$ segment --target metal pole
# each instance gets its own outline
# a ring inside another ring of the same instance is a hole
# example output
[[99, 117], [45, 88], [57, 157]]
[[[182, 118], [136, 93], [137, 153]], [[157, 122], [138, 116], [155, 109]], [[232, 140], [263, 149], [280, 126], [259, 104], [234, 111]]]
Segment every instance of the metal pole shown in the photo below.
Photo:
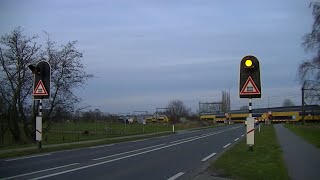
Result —
[[[39, 102], [39, 114], [38, 114], [40, 118], [41, 122], [42, 125], [42, 99], [40, 99]], [[38, 148], [41, 149], [42, 147], [42, 137], [38, 142]], [[40, 131], [42, 134], [42, 129]]]
[[301, 113], [302, 117], [302, 123], [305, 124], [304, 115], [304, 103], [305, 105], [304, 100], [304, 90], [305, 90], [303, 86], [301, 90], [302, 90], [302, 113], [301, 111], [302, 115]]
[[[252, 99], [250, 96], [249, 101], [249, 118], [252, 118]], [[249, 151], [253, 151], [253, 145], [249, 145]], [[247, 122], [247, 126], [249, 126], [249, 122]]]
[[228, 111], [232, 110], [231, 109], [231, 103], [230, 92], [230, 88], [229, 88], [228, 101]]
[[126, 125], [127, 119], [125, 119], [125, 135], [126, 133]]
[[249, 98], [249, 117], [252, 117], [252, 98]]

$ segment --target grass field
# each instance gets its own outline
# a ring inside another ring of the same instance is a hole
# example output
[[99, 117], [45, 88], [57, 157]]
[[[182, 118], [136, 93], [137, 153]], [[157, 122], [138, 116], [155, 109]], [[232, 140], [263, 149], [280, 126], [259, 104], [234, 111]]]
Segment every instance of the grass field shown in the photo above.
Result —
[[[96, 139], [117, 137], [144, 134], [172, 131], [172, 124], [166, 123], [150, 123], [145, 125], [137, 123], [130, 124], [105, 122], [65, 122], [61, 123], [55, 123], [51, 125], [50, 130], [43, 135], [43, 144], [53, 144], [70, 142], [90, 140]], [[179, 130], [186, 129], [202, 127], [211, 127], [207, 124], [196, 122], [189, 122], [185, 123], [180, 123], [175, 125], [175, 130]], [[11, 138], [9, 134], [5, 139], [6, 140], [5, 144], [1, 145], [0, 149], [34, 146], [34, 143], [25, 144], [21, 145], [14, 144], [11, 142]]]
[[286, 124], [285, 127], [289, 129], [296, 134], [300, 136], [310, 143], [314, 145], [319, 148], [320, 148], [320, 124], [293, 124]]
[[255, 132], [255, 143], [253, 152], [249, 152], [246, 143], [246, 139], [244, 138], [237, 144], [235, 146], [228, 150], [221, 156], [211, 165], [210, 170], [219, 175], [217, 176], [230, 177], [236, 179], [280, 179], [282, 180], [289, 179], [286, 167], [283, 159], [281, 150], [279, 145], [277, 141], [275, 131], [272, 125], [265, 125], [261, 127], [261, 132]]

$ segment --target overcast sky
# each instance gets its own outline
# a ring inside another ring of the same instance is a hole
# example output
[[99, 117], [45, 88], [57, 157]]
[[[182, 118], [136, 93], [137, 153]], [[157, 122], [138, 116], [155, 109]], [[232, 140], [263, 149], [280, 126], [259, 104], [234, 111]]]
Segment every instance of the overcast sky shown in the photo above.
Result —
[[170, 100], [179, 99], [185, 102], [193, 111], [197, 111], [199, 101], [204, 102], [220, 101], [223, 90], [231, 92], [231, 109], [237, 109], [248, 104], [248, 99], [239, 99], [239, 65], [242, 58], [247, 55], [254, 55], [259, 59], [261, 68], [262, 94], [263, 98], [253, 100], [253, 108], [281, 106], [284, 98], [291, 98], [297, 106], [301, 104], [301, 87], [298, 82], [296, 73], [298, 64], [308, 56], [301, 45], [303, 35], [311, 30], [313, 20], [312, 15], [312, 10], [309, 6], [311, 0], [266, 0], [262, 1], [252, 0], [150, 0], [104, 0], [76, 1], [56, 0], [52, 1], [40, 0], [16, 1], [2, 0], [0, 4], [0, 35], [7, 33], [19, 26], [23, 28], [26, 34], [37, 34], [44, 38], [43, 30], [48, 32], [53, 40], [60, 44], [74, 40], [78, 41], [77, 48], [84, 53], [83, 62], [88, 72], [94, 74], [94, 78], [89, 81], [85, 87], [75, 91], [83, 99], [82, 106], [90, 105], [92, 109], [98, 108], [103, 111], [116, 113], [142, 110], [155, 111], [156, 107], [165, 107]]

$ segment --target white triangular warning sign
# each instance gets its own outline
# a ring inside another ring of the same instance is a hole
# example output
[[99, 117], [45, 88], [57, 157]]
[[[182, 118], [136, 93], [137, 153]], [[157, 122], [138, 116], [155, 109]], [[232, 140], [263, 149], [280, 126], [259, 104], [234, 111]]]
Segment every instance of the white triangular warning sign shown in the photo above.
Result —
[[260, 92], [256, 85], [252, 79], [251, 76], [249, 76], [242, 89], [240, 92], [240, 95], [245, 95], [256, 94], [260, 94]]
[[39, 80], [39, 81], [35, 89], [34, 90], [33, 95], [42, 95], [43, 96], [48, 95], [48, 94], [42, 81], [43, 80]]

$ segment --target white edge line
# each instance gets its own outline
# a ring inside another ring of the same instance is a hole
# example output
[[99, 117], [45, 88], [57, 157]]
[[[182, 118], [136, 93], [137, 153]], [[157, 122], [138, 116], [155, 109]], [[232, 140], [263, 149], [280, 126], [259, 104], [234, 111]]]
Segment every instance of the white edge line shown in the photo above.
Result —
[[240, 139], [238, 138], [237, 138], [233, 141], [238, 141]]
[[13, 161], [18, 160], [31, 158], [38, 157], [47, 156], [52, 154], [39, 154], [41, 155], [28, 156], [16, 158], [4, 160], [8, 162], [9, 161]]
[[140, 142], [148, 140], [149, 139], [143, 139], [139, 140], [131, 141], [132, 142]]
[[18, 175], [14, 176], [7, 177], [1, 180], [6, 180], [15, 178], [20, 177], [21, 177], [25, 176], [39, 173], [48, 171], [57, 169], [66, 167], [71, 166], [73, 166], [81, 163], [72, 163], [74, 164], [70, 164], [56, 167], [42, 170], [37, 171], [23, 174]]
[[232, 144], [230, 143], [229, 143], [224, 146], [222, 147], [225, 148], [226, 148]]
[[174, 180], [183, 175], [184, 174], [186, 174], [184, 172], [180, 172], [175, 175], [169, 178], [168, 180]]
[[190, 138], [186, 138], [174, 141], [173, 141], [169, 143], [174, 143], [186, 140], [196, 138], [194, 137], [188, 137]]
[[89, 149], [93, 149], [107, 147], [115, 145], [113, 144], [109, 144], [107, 145], [103, 145], [91, 147], [89, 147]]
[[206, 161], [215, 155], [217, 154], [215, 153], [213, 153], [211, 154], [200, 161], [205, 162]]

